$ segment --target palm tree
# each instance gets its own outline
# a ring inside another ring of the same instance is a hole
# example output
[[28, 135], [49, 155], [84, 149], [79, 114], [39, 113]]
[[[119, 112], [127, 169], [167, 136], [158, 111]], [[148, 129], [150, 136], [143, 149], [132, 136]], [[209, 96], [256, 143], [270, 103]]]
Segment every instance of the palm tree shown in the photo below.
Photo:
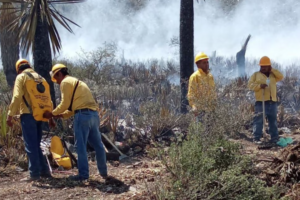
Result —
[[187, 110], [188, 101], [187, 98], [187, 92], [188, 80], [194, 71], [194, 61], [193, 63], [194, 52], [194, 0], [181, 0], [180, 13], [180, 73], [181, 95], [181, 112], [186, 114]]
[[5, 28], [15, 16], [13, 15], [9, 9], [13, 7], [11, 3], [3, 3], [1, 7], [1, 9], [5, 9], [1, 12], [0, 19], [0, 40], [1, 50], [2, 64], [6, 78], [7, 84], [12, 88], [17, 74], [15, 68], [15, 63], [19, 56], [19, 50], [17, 32], [15, 31], [9, 31]]
[[54, 19], [71, 33], [74, 33], [68, 23], [71, 23], [77, 26], [77, 24], [59, 13], [53, 4], [66, 4], [79, 3], [86, 0], [0, 0], [1, 3], [12, 3], [18, 5], [12, 9], [15, 15], [8, 27], [11, 30], [18, 30], [18, 38], [21, 42], [21, 46], [27, 54], [31, 50], [33, 54], [34, 63], [34, 67], [37, 72], [46, 79], [50, 86], [52, 100], [55, 107], [55, 96], [54, 87], [49, 74], [52, 64], [52, 59], [51, 48], [54, 54], [60, 51], [61, 47], [61, 40], [55, 24], [54, 23]]

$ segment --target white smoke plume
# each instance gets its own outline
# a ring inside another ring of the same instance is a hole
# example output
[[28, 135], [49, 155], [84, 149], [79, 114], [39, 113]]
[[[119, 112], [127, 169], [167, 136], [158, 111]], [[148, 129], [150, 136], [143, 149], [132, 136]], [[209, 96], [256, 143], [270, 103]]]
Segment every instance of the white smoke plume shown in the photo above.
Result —
[[[195, 49], [195, 54], [199, 51], [203, 51], [209, 54], [216, 50], [217, 55], [229, 57], [234, 56], [239, 51], [247, 36], [251, 33], [251, 37], [246, 54], [246, 58], [259, 58], [265, 55], [282, 64], [287, 64], [294, 63], [299, 61], [300, 33], [300, 1], [296, 0], [240, 0], [236, 7], [229, 12], [224, 11], [220, 0], [206, 0], [205, 2], [200, 0], [198, 4], [195, 0], [195, 17], [194, 21], [195, 29], [194, 39]], [[72, 13], [64, 13], [81, 26], [81, 28], [73, 27], [75, 34], [71, 34], [61, 28], [60, 29], [63, 47], [60, 57], [75, 57], [81, 48], [88, 51], [94, 50], [105, 42], [115, 42], [121, 51], [123, 51], [125, 59], [142, 60], [154, 58], [161, 59], [173, 59], [178, 60], [179, 56], [178, 52], [178, 48], [173, 49], [170, 45], [171, 38], [179, 36], [180, 0], [148, 0], [146, 6], [136, 12], [130, 10], [124, 0], [89, 0], [84, 3], [76, 5], [76, 10]]]

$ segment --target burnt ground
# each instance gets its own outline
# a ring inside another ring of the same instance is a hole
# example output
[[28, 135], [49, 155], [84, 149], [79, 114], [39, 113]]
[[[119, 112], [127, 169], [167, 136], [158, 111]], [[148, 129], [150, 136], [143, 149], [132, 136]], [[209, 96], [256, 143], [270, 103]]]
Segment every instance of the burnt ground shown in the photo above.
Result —
[[[111, 162], [108, 163], [109, 174], [109, 178], [106, 180], [99, 176], [96, 167], [96, 162], [90, 162], [90, 180], [83, 182], [78, 182], [70, 181], [65, 178], [69, 175], [54, 173], [54, 179], [49, 180], [43, 179], [38, 181], [30, 182], [21, 182], [20, 180], [28, 175], [28, 172], [16, 172], [14, 168], [0, 171], [0, 199], [10, 200], [23, 199], [87, 199], [85, 200], [104, 199], [110, 200], [118, 199], [122, 200], [129, 199], [141, 199], [146, 196], [144, 191], [147, 191], [147, 186], [153, 183], [156, 179], [156, 177], [161, 175], [164, 170], [160, 162], [143, 157], [136, 157], [124, 160]], [[68, 170], [68, 173], [76, 174], [77, 169]]]
[[[21, 199], [84, 199], [88, 200], [101, 199], [113, 200], [118, 199], [122, 200], [129, 199], [149, 199], [149, 193], [147, 193], [148, 188], [167, 174], [165, 169], [159, 161], [141, 156], [136, 156], [125, 159], [121, 161], [116, 161], [108, 162], [109, 173], [110, 177], [106, 180], [102, 179], [98, 174], [95, 162], [90, 161], [90, 179], [85, 182], [73, 182], [66, 179], [68, 175], [54, 173], [54, 179], [50, 180], [43, 179], [39, 181], [31, 182], [20, 182], [20, 180], [28, 175], [28, 171], [24, 172], [17, 172], [15, 168], [6, 169], [0, 169], [0, 195], [1, 199], [13, 199], [11, 200]], [[300, 134], [296, 133], [282, 136], [294, 138], [294, 144], [284, 148], [276, 147], [269, 149], [259, 150], [256, 145], [252, 143], [251, 134], [246, 133], [241, 135], [241, 139], [230, 139], [233, 141], [240, 143], [242, 148], [242, 153], [253, 157], [255, 161], [255, 166], [259, 172], [257, 176], [265, 181], [269, 184], [282, 183], [286, 185], [291, 184], [295, 187], [298, 185], [293, 184], [288, 177], [282, 177], [280, 169], [284, 167], [286, 163], [292, 163], [288, 160], [283, 161], [284, 152], [290, 151], [298, 146], [300, 151], [300, 145], [296, 142], [300, 142]], [[76, 174], [77, 168], [67, 172], [72, 174]], [[293, 196], [297, 195], [291, 189], [288, 195]], [[294, 157], [295, 165], [299, 169], [297, 158]]]
[[281, 137], [290, 137], [293, 139], [293, 143], [285, 147], [280, 147], [278, 146], [267, 149], [259, 149], [257, 145], [252, 142], [252, 134], [246, 132], [246, 133], [241, 135], [241, 139], [232, 140], [232, 141], [240, 143], [242, 148], [242, 154], [250, 156], [253, 158], [257, 177], [265, 181], [267, 186], [278, 185], [287, 187], [288, 191], [282, 195], [290, 197], [293, 200], [300, 200], [300, 138], [300, 134], [299, 130], [291, 131], [291, 134], [282, 134]]

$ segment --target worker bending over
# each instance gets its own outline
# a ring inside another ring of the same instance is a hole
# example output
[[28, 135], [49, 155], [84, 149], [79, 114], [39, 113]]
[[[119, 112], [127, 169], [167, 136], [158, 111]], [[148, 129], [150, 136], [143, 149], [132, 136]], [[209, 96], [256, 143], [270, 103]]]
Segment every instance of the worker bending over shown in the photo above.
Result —
[[75, 176], [70, 176], [70, 180], [81, 181], [89, 178], [89, 169], [87, 153], [87, 141], [95, 149], [98, 171], [103, 178], [107, 178], [106, 154], [101, 139], [101, 135], [99, 130], [100, 120], [97, 110], [98, 106], [92, 95], [92, 94], [88, 86], [82, 81], [80, 81], [76, 78], [69, 76], [68, 70], [66, 66], [62, 64], [55, 64], [50, 73], [52, 81], [60, 85], [61, 97], [61, 102], [53, 111], [44, 113], [45, 117], [50, 118], [54, 116], [59, 117], [67, 118], [75, 114], [73, 123], [74, 125], [75, 145], [78, 156], [78, 168], [79, 174]]

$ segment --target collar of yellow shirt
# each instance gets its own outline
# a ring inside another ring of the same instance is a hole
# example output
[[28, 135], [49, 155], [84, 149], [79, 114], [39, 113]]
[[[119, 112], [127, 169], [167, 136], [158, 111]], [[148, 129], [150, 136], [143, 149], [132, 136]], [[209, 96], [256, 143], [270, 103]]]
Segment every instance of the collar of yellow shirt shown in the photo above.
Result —
[[205, 75], [206, 76], [210, 74], [210, 70], [207, 74], [200, 68], [198, 68], [198, 70], [201, 75]]

